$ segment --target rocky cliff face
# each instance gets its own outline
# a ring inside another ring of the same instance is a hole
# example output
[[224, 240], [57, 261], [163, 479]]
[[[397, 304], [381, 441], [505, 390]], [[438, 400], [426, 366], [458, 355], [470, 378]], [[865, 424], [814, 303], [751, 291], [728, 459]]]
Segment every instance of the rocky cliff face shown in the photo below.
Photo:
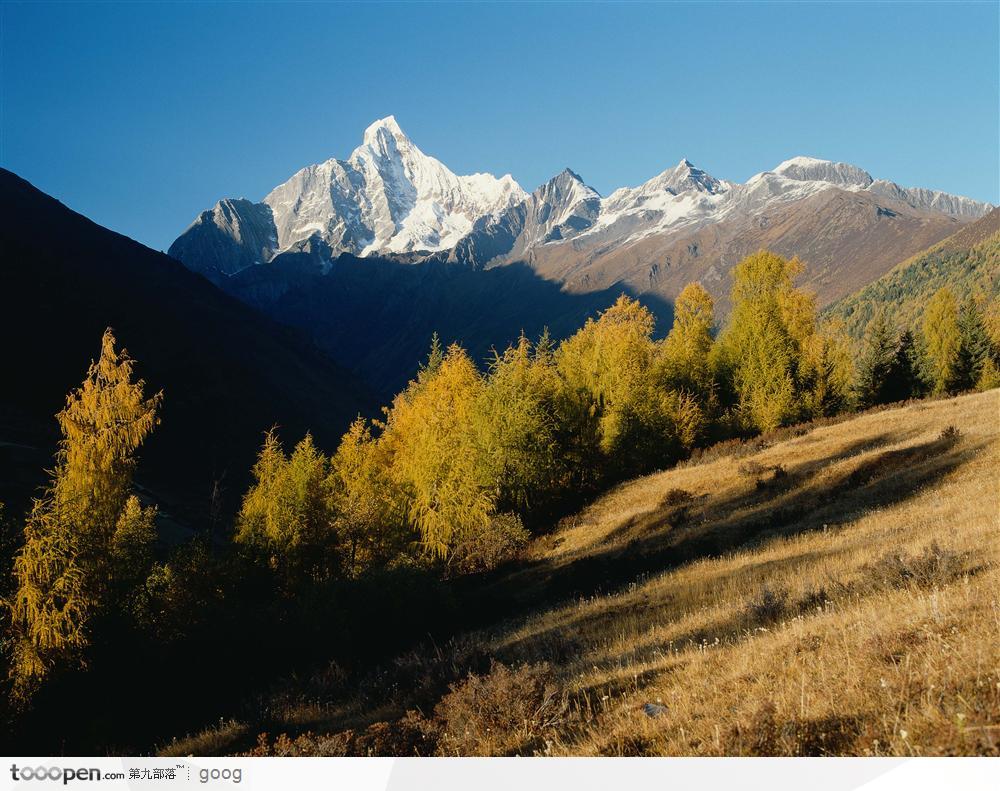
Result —
[[261, 203], [224, 199], [211, 211], [203, 212], [170, 248], [170, 254], [193, 269], [211, 276], [227, 276], [256, 263], [265, 263], [298, 243], [316, 236], [335, 254], [374, 255], [450, 250], [471, 231], [478, 220], [501, 213], [527, 196], [509, 175], [498, 179], [488, 174], [456, 175], [434, 158], [426, 155], [405, 136], [392, 115], [374, 123], [365, 130], [362, 144], [345, 160], [334, 159], [304, 168], [269, 193]]
[[601, 211], [601, 197], [596, 191], [584, 184], [581, 177], [567, 169], [536, 190], [522, 202], [497, 215], [487, 215], [477, 222], [472, 231], [458, 242], [448, 260], [482, 268], [492, 264], [514, 261], [530, 255], [530, 251], [538, 245], [569, 240], [592, 227]]
[[210, 210], [201, 213], [191, 226], [170, 246], [169, 255], [185, 263], [189, 268], [202, 274], [217, 284], [222, 279], [250, 266], [271, 260], [277, 248], [277, 233], [271, 209], [265, 204], [257, 204], [243, 198], [221, 200]]

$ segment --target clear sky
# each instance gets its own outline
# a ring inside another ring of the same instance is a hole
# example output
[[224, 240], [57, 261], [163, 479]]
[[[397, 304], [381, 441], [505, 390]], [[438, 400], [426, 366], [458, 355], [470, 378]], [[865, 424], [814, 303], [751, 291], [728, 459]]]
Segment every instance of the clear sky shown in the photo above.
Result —
[[96, 221], [163, 250], [197, 214], [223, 196], [260, 198], [302, 166], [351, 153], [369, 122], [392, 113], [416, 144], [457, 172], [510, 173], [529, 191], [568, 165], [604, 195], [619, 186], [639, 184], [684, 157], [719, 178], [741, 181], [798, 153], [857, 164], [878, 177], [1000, 203], [998, 150], [1000, 71], [1000, 3], [669, 3], [428, 4], [424, 3], [3, 3], [0, 51], [0, 163]]

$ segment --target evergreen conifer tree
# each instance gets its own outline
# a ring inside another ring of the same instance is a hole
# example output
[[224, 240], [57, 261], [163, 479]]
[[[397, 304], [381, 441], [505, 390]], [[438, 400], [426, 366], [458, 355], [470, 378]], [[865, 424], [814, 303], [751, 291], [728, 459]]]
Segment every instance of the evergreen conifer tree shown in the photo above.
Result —
[[975, 299], [970, 296], [962, 305], [958, 316], [959, 346], [955, 368], [954, 387], [958, 390], [967, 390], [976, 387], [982, 375], [983, 369], [992, 352], [991, 345], [982, 313]]
[[893, 401], [892, 381], [899, 350], [899, 342], [895, 328], [890, 321], [885, 310], [878, 310], [867, 325], [858, 362], [858, 369], [856, 385], [857, 403], [863, 409]]

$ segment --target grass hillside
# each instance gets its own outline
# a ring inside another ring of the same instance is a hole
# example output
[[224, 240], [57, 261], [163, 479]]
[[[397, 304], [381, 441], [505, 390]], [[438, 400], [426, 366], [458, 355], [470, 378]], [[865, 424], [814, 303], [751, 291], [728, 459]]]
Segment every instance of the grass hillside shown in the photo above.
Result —
[[826, 312], [827, 316], [843, 319], [852, 336], [859, 337], [878, 308], [886, 307], [895, 323], [900, 327], [916, 328], [922, 318], [924, 306], [938, 289], [944, 286], [951, 287], [959, 299], [978, 295], [995, 300], [1000, 294], [1000, 209], [994, 209], [991, 213], [927, 250], [903, 262], [859, 291], [833, 304]]
[[1000, 390], [932, 401], [777, 432], [748, 442], [719, 445], [680, 467], [624, 483], [532, 544], [516, 563], [464, 591], [470, 610], [523, 613], [411, 652], [379, 668], [350, 672], [333, 665], [312, 677], [291, 679], [223, 725], [162, 747], [165, 754], [252, 752], [257, 754], [848, 755], [999, 754], [1000, 739]]

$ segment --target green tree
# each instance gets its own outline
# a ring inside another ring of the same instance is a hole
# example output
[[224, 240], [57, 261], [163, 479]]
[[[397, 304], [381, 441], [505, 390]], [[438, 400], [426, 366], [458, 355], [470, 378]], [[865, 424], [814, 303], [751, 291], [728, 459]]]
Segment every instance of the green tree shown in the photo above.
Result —
[[924, 385], [921, 380], [920, 373], [922, 366], [920, 355], [913, 332], [907, 329], [900, 334], [891, 366], [887, 378], [886, 386], [884, 392], [885, 403], [894, 403], [920, 396], [924, 389]]
[[133, 361], [124, 350], [119, 353], [111, 329], [104, 333], [99, 361], [92, 363], [81, 388], [71, 392], [57, 418], [62, 433], [49, 485], [43, 497], [34, 503], [24, 528], [25, 545], [14, 560], [15, 591], [11, 608], [15, 635], [14, 661], [11, 670], [18, 693], [25, 696], [55, 667], [77, 658], [89, 642], [88, 627], [93, 615], [117, 603], [129, 585], [142, 577], [151, 561], [154, 509], [143, 509], [131, 491], [137, 451], [156, 424], [162, 393], [147, 399], [144, 382], [133, 378]]
[[951, 392], [956, 388], [961, 344], [961, 332], [956, 301], [953, 292], [947, 287], [942, 287], [932, 297], [925, 311], [923, 323], [923, 332], [927, 353], [929, 372], [933, 390], [937, 394]]
[[482, 376], [463, 349], [452, 344], [435, 370], [426, 369], [410, 386], [396, 397], [387, 413], [382, 438], [389, 460], [389, 474], [393, 484], [403, 494], [409, 520], [419, 532], [423, 549], [431, 557], [446, 559], [454, 548], [467, 534], [486, 527], [495, 507], [495, 493], [477, 446], [473, 429], [476, 407], [484, 387]]
[[303, 584], [324, 582], [336, 576], [339, 564], [335, 519], [329, 487], [329, 462], [308, 434], [296, 445], [289, 457], [285, 452], [273, 428], [266, 436], [253, 471], [254, 482], [244, 497], [238, 517], [234, 540], [250, 557], [273, 571], [287, 594], [293, 592]]
[[687, 284], [678, 296], [674, 305], [674, 322], [669, 334], [661, 346], [661, 357], [664, 374], [670, 386], [696, 396], [701, 403], [705, 404], [711, 401], [714, 389], [713, 374], [710, 362], [710, 355], [713, 343], [714, 305], [712, 297], [699, 282]]
[[892, 397], [892, 378], [899, 348], [899, 341], [896, 331], [885, 310], [878, 310], [867, 325], [858, 362], [858, 371], [856, 387], [858, 405], [863, 409], [880, 404], [889, 403]]
[[954, 386], [956, 390], [965, 390], [975, 388], [981, 379], [985, 364], [994, 354], [982, 312], [976, 299], [970, 296], [964, 302], [960, 310], [958, 319], [959, 345], [954, 376]]
[[793, 288], [793, 280], [802, 270], [802, 264], [796, 259], [788, 260], [763, 250], [744, 259], [732, 270], [733, 283], [731, 297], [733, 307], [730, 319], [713, 351], [713, 364], [723, 384], [723, 399], [734, 407], [739, 420], [745, 427], [768, 430], [797, 418], [803, 411], [800, 382], [802, 356], [802, 347], [814, 331], [814, 308], [811, 297]]

